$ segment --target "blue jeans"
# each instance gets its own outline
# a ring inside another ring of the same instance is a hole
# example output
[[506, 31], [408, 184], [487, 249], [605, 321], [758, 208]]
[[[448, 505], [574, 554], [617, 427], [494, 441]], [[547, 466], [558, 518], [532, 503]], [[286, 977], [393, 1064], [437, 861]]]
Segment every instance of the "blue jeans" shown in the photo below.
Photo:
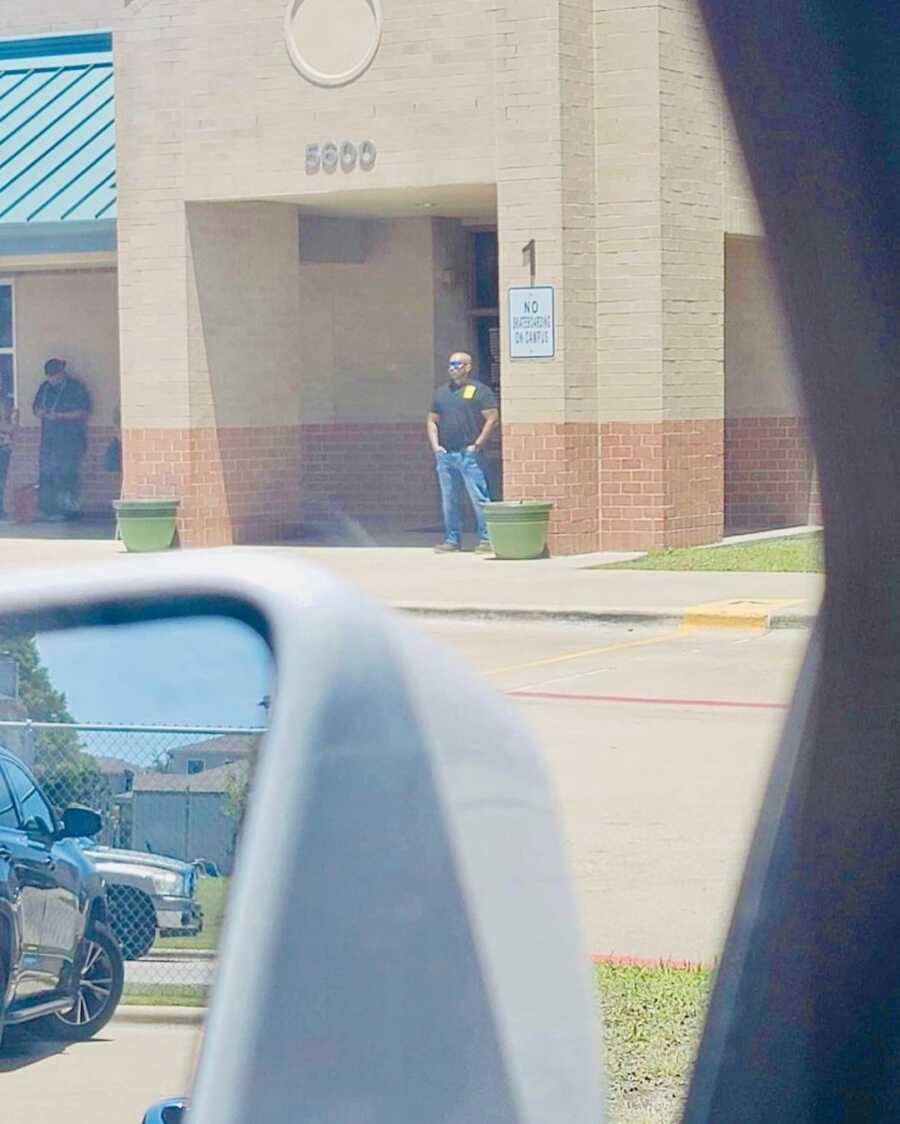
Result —
[[467, 492], [473, 508], [479, 540], [487, 543], [488, 537], [483, 508], [490, 499], [486, 477], [477, 454], [465, 452], [437, 452], [435, 456], [436, 468], [441, 490], [445, 538], [448, 543], [459, 545], [461, 540], [461, 529], [458, 493], [458, 483], [461, 481]]

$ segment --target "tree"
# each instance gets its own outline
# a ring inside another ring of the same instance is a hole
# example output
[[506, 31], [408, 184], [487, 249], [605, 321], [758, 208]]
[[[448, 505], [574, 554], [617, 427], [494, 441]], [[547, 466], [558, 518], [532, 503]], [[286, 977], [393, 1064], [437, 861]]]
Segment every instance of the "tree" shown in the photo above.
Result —
[[[39, 730], [35, 732], [35, 755], [34, 770], [49, 800], [59, 809], [78, 802], [98, 809], [109, 805], [110, 794], [108, 783], [91, 756], [83, 750], [76, 731], [72, 730]], [[18, 664], [19, 680], [19, 696], [32, 722], [73, 723], [65, 694], [54, 687], [49, 674], [40, 657], [34, 633], [0, 626], [0, 653], [13, 657]]]

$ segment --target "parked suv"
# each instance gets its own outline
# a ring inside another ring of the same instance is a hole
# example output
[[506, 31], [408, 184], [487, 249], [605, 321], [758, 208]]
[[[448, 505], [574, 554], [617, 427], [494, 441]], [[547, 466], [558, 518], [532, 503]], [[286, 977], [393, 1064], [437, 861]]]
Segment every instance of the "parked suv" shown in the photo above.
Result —
[[157, 936], [188, 937], [197, 935], [203, 928], [202, 910], [196, 898], [197, 874], [194, 865], [160, 855], [101, 846], [89, 839], [79, 839], [79, 844], [102, 876], [107, 888], [109, 924], [120, 944], [126, 960], [139, 960], [152, 948]]
[[93, 1037], [113, 1016], [123, 990], [124, 972], [122, 952], [108, 924], [105, 890], [99, 873], [74, 839], [99, 832], [102, 823], [97, 813], [78, 807], [64, 811], [61, 823], [30, 772], [19, 759], [0, 748], [0, 1038], [5, 1024], [39, 1023], [41, 1031], [60, 1038], [82, 1041]]

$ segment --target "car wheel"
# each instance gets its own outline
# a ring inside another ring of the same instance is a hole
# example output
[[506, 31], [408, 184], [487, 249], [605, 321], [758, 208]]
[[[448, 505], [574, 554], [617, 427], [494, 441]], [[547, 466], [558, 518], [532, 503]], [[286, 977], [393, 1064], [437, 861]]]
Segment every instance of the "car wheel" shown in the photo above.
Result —
[[154, 944], [157, 933], [156, 913], [151, 899], [140, 891], [127, 886], [109, 885], [107, 889], [107, 897], [110, 927], [121, 945], [125, 960], [138, 960], [147, 954]]
[[98, 1033], [111, 1019], [121, 998], [124, 982], [124, 963], [120, 947], [114, 935], [105, 925], [95, 924], [87, 938], [87, 952], [76, 1001], [69, 1011], [48, 1016], [36, 1021], [36, 1026], [53, 1037], [74, 1041], [86, 1041]]

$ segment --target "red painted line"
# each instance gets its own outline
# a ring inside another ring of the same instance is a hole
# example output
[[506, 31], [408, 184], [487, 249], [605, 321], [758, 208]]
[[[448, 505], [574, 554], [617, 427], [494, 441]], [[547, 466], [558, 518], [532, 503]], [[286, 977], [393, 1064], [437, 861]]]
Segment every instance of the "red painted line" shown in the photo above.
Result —
[[576, 701], [614, 703], [638, 705], [680, 706], [700, 708], [720, 708], [766, 710], [788, 710], [788, 704], [782, 703], [711, 699], [698, 699], [655, 697], [638, 697], [614, 695], [571, 693], [529, 690], [522, 689], [506, 692], [510, 697], [517, 698], [556, 701]]
[[594, 964], [603, 964], [620, 967], [652, 968], [662, 968], [675, 970], [696, 971], [702, 969], [709, 969], [709, 966], [698, 962], [660, 958], [655, 959], [608, 954], [610, 955], [594, 955], [590, 958]]

